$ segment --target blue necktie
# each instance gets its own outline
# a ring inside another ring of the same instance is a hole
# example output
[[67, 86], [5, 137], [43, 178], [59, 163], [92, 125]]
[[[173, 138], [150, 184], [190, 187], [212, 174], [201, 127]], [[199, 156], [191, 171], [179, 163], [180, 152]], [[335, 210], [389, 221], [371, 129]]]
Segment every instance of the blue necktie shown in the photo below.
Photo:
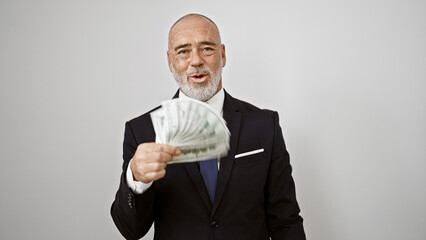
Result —
[[214, 200], [215, 190], [216, 192], [216, 187], [218, 172], [218, 164], [217, 159], [212, 159], [210, 160], [201, 161], [199, 162], [200, 166], [200, 171], [202, 176], [212, 204], [213, 204]]

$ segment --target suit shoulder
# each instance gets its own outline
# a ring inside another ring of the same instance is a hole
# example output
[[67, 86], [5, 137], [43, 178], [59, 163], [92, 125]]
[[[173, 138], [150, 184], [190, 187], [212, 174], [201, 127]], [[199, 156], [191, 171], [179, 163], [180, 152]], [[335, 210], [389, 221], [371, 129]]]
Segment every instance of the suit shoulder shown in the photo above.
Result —
[[126, 122], [126, 132], [128, 132], [128, 134], [132, 134], [137, 144], [139, 144], [145, 142], [151, 142], [155, 141], [155, 133], [153, 127], [152, 121], [150, 115], [151, 112], [159, 108], [160, 107], [157, 107], [145, 113]]
[[129, 124], [132, 125], [137, 125], [146, 124], [148, 121], [150, 124], [151, 120], [150, 113], [160, 108], [162, 106], [158, 106], [153, 109], [143, 114], [128, 121]]
[[233, 100], [236, 102], [238, 106], [240, 111], [243, 112], [247, 113], [258, 114], [268, 116], [273, 116], [276, 112], [277, 111], [266, 109], [262, 109], [250, 103], [234, 98]]

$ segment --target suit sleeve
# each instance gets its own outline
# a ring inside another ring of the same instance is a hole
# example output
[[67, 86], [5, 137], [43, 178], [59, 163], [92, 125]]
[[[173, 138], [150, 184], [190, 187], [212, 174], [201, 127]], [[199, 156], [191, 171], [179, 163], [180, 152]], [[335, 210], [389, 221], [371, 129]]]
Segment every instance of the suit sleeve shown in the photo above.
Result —
[[149, 230], [153, 222], [154, 210], [153, 212], [154, 196], [155, 196], [153, 188], [152, 186], [142, 194], [134, 194], [131, 189], [127, 186], [126, 179], [126, 173], [130, 160], [133, 156], [138, 145], [132, 130], [131, 124], [127, 121], [125, 129], [125, 133], [123, 145], [123, 171], [121, 175], [120, 184], [119, 188], [116, 194], [115, 199], [111, 207], [111, 215], [116, 226], [122, 235], [127, 239], [139, 239], [145, 235]]
[[270, 235], [272, 240], [304, 240], [306, 239], [303, 227], [303, 218], [299, 215], [300, 211], [296, 198], [295, 187], [293, 179], [291, 175], [292, 169], [282, 134], [281, 128], [279, 125], [279, 120], [278, 113], [274, 112], [274, 140], [272, 154], [271, 164], [268, 177], [268, 182], [266, 192], [266, 209], [267, 219]]

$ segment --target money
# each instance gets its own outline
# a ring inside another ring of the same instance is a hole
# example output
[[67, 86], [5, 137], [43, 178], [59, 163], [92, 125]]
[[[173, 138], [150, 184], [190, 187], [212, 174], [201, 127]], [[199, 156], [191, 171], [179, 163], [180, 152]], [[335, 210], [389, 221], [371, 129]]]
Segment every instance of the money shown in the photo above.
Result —
[[156, 143], [166, 144], [180, 148], [182, 153], [178, 156], [175, 156], [170, 163], [192, 162], [206, 160], [214, 158], [218, 158], [226, 156], [229, 150], [230, 133], [222, 116], [207, 104], [203, 102], [191, 99], [173, 99], [162, 102], [162, 107], [150, 113], [156, 137]]

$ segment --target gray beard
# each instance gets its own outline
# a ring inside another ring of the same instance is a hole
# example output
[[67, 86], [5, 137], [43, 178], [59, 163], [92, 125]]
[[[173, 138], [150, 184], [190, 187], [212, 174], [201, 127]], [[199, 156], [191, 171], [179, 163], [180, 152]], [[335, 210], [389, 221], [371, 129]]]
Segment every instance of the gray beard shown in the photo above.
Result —
[[[206, 101], [210, 99], [217, 92], [222, 76], [222, 66], [213, 74], [208, 68], [197, 68], [191, 71], [187, 71], [184, 75], [178, 75], [174, 69], [172, 65], [171, 67], [173, 75], [181, 90], [184, 94], [191, 98], [201, 101]], [[210, 81], [198, 84], [190, 84], [188, 77], [190, 75], [196, 74], [199, 73], [208, 73], [211, 78]]]

